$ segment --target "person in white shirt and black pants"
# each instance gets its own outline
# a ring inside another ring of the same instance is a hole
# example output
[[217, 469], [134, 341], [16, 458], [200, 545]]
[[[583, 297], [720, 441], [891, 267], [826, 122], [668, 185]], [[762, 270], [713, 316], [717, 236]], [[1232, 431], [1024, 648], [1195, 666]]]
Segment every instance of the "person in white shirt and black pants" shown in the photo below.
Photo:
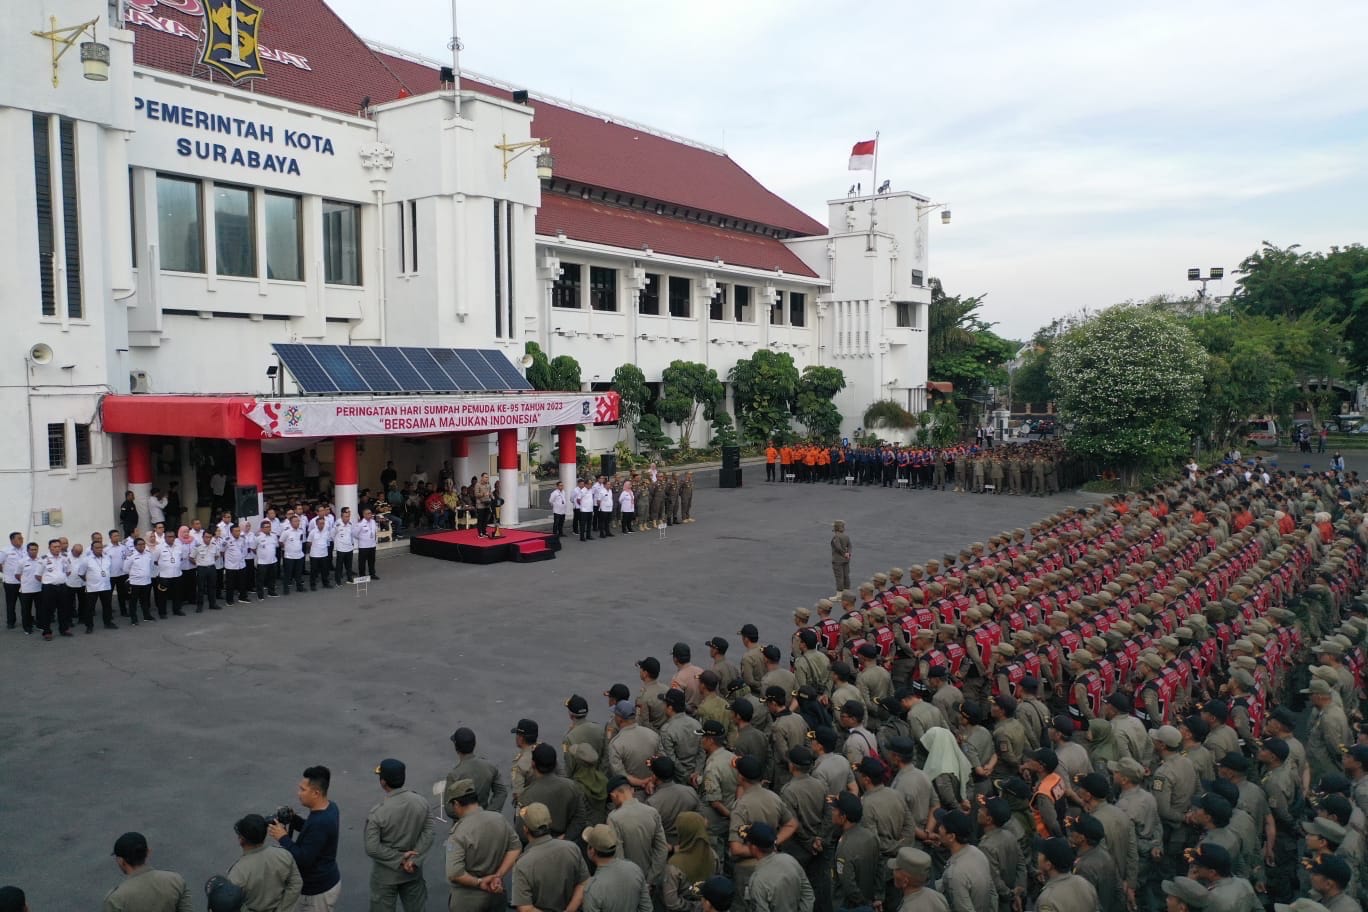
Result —
[[155, 620], [151, 614], [152, 592], [156, 564], [154, 555], [147, 549], [143, 538], [135, 538], [132, 549], [125, 558], [123, 568], [127, 576], [130, 590], [130, 618], [132, 625], [138, 626], [140, 612], [143, 619], [149, 621]]
[[62, 554], [59, 539], [51, 539], [49, 543], [49, 553], [42, 556], [40, 577], [42, 588], [37, 621], [44, 639], [53, 640], [52, 623], [55, 615], [62, 636], [72, 636], [70, 628], [72, 624], [70, 595], [67, 586], [67, 558]]
[[104, 629], [112, 630], [118, 629], [112, 618], [112, 595], [114, 560], [110, 553], [106, 550], [101, 540], [92, 541], [90, 552], [84, 558], [84, 574], [86, 593], [85, 614], [82, 619], [88, 633], [93, 632], [93, 623], [94, 605], [98, 602], [101, 608], [101, 617]]
[[331, 542], [331, 536], [328, 529], [326, 519], [323, 515], [319, 515], [311, 526], [308, 533], [310, 590], [315, 591], [321, 578], [324, 589], [332, 588], [331, 577], [331, 563], [329, 554]]
[[289, 594], [292, 584], [298, 593], [303, 593], [304, 547], [307, 530], [300, 525], [300, 519], [297, 515], [291, 517], [288, 526], [281, 532], [279, 537], [283, 562], [283, 594]]
[[35, 622], [35, 615], [42, 590], [41, 575], [43, 565], [39, 556], [39, 545], [35, 542], [30, 542], [26, 547], [25, 559], [20, 570], [20, 581], [19, 600], [22, 626], [26, 635], [32, 635]]
[[22, 533], [13, 531], [10, 536], [10, 546], [4, 553], [2, 561], [5, 596], [7, 629], [14, 629], [17, 623], [16, 606], [18, 605], [21, 585], [20, 574], [25, 560], [27, 556]]
[[362, 517], [355, 525], [353, 535], [358, 554], [358, 576], [368, 576], [375, 581], [380, 579], [376, 572], [377, 524], [371, 509], [367, 507], [362, 510]]
[[270, 519], [261, 521], [260, 532], [255, 535], [255, 559], [254, 578], [258, 600], [277, 597], [276, 586], [279, 573], [279, 542], [273, 531]]
[[338, 585], [343, 585], [345, 575], [345, 582], [350, 583], [354, 580], [353, 563], [355, 548], [355, 533], [356, 523], [352, 520], [350, 507], [342, 507], [338, 521], [334, 524], [332, 542], [335, 563], [334, 582]]
[[564, 528], [567, 511], [567, 498], [563, 482], [557, 481], [555, 488], [550, 492], [549, 501], [553, 516], [553, 534], [558, 538], [564, 538]]

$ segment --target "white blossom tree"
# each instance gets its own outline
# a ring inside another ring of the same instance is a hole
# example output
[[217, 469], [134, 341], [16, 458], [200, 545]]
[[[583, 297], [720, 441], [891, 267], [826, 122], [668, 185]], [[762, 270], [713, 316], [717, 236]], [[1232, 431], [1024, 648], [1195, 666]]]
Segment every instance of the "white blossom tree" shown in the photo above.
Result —
[[1154, 310], [1119, 304], [1072, 328], [1058, 340], [1053, 350], [1049, 371], [1058, 406], [1065, 422], [1073, 426], [1066, 441], [1071, 452], [1117, 470], [1130, 482], [1141, 469], [1168, 467], [1190, 450], [1190, 424], [1196, 413], [1208, 354], [1186, 328], [1169, 315]]

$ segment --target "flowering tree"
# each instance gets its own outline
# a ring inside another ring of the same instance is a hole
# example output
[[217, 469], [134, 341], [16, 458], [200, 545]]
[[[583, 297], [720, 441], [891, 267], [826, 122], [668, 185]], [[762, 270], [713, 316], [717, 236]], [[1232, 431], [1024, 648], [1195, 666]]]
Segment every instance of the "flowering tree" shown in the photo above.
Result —
[[1050, 379], [1063, 420], [1073, 425], [1067, 440], [1069, 449], [1085, 458], [1119, 469], [1132, 482], [1140, 469], [1168, 466], [1190, 450], [1189, 426], [1196, 413], [1208, 356], [1189, 330], [1168, 314], [1133, 306], [1119, 304], [1068, 331], [1055, 343], [1049, 367]]

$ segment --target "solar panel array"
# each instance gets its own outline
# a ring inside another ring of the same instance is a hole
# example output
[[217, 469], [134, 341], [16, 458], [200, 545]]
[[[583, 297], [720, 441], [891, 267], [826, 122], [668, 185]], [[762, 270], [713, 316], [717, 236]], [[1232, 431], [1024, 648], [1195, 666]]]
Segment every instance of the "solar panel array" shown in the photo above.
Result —
[[277, 343], [272, 347], [304, 394], [361, 393], [393, 394], [408, 393], [463, 393], [532, 390], [531, 386], [516, 367], [502, 352], [496, 350]]

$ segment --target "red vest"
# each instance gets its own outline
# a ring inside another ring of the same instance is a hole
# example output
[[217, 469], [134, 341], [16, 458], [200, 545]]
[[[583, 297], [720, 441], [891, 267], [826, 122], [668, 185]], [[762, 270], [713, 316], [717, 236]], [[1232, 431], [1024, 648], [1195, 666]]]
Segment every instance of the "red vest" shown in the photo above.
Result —
[[840, 624], [832, 618], [825, 618], [816, 625], [816, 629], [821, 647], [825, 650], [830, 652], [840, 650]]
[[1082, 638], [1079, 633], [1072, 629], [1067, 629], [1057, 634], [1057, 639], [1060, 646], [1068, 653], [1076, 651], [1082, 647]]
[[892, 628], [886, 624], [875, 629], [873, 633], [873, 642], [879, 647], [881, 660], [887, 660], [892, 658], [895, 646], [895, 636]]
[[1005, 676], [1007, 679], [1011, 695], [1019, 698], [1021, 694], [1020, 685], [1026, 674], [1024, 666], [1018, 662], [1012, 662], [999, 668], [999, 675], [994, 674], [992, 689], [994, 696], [999, 695], [999, 676]]
[[966, 659], [967, 655], [962, 645], [953, 642], [944, 644], [943, 648], [952, 677], [959, 677], [961, 667]]
[[1077, 696], [1075, 691], [1080, 684], [1085, 688], [1086, 699], [1094, 717], [1102, 718], [1102, 709], [1105, 695], [1103, 682], [1097, 673], [1090, 671], [1078, 676], [1069, 688], [1068, 695], [1068, 713], [1080, 726], [1085, 717], [1080, 707], [1076, 705]]

